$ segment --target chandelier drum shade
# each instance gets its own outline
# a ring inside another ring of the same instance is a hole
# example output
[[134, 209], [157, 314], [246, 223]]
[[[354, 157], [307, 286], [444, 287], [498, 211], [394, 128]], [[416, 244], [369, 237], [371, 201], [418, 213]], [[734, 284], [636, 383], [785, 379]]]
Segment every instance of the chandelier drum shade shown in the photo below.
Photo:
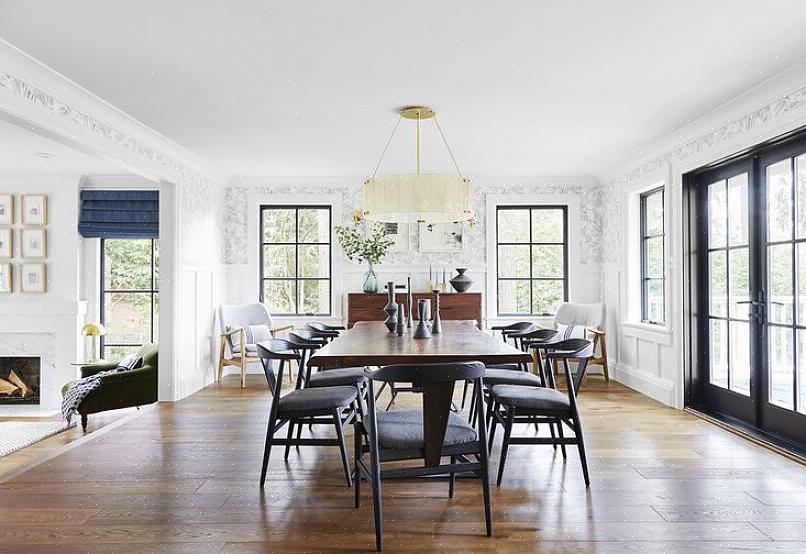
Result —
[[[364, 181], [364, 218], [371, 221], [401, 223], [444, 223], [470, 221], [476, 220], [473, 208], [473, 186], [471, 181], [461, 173], [451, 150], [445, 138], [434, 111], [429, 108], [415, 107], [401, 110], [400, 115], [372, 176]], [[416, 120], [416, 173], [378, 176], [377, 172], [402, 119]], [[432, 118], [447, 149], [457, 175], [446, 175], [420, 172], [420, 121]]]

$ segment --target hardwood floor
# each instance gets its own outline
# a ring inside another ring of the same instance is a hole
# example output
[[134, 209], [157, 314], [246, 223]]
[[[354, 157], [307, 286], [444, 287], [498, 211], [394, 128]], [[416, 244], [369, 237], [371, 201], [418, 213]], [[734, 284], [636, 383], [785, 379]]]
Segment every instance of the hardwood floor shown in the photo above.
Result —
[[[587, 442], [592, 484], [586, 491], [576, 451], [570, 451], [567, 463], [549, 447], [511, 446], [503, 485], [493, 491], [495, 537], [485, 537], [479, 481], [459, 478], [454, 499], [449, 499], [445, 480], [391, 481], [383, 483], [386, 551], [547, 552], [806, 552], [806, 471], [804, 467], [686, 413], [669, 409], [617, 384], [590, 378], [580, 397]], [[261, 494], [258, 482], [268, 400], [265, 378], [249, 375], [248, 389], [240, 389], [239, 377], [231, 377], [176, 404], [165, 404], [109, 429], [0, 485], [0, 552], [33, 553], [185, 552], [189, 553], [326, 552], [374, 551], [371, 504], [366, 486], [361, 510], [353, 509], [353, 490], [345, 487], [336, 447], [301, 447], [284, 463], [281, 448], [272, 454], [266, 490]], [[399, 406], [419, 401], [413, 395], [401, 394]], [[495, 470], [499, 452], [497, 443], [492, 456]]]

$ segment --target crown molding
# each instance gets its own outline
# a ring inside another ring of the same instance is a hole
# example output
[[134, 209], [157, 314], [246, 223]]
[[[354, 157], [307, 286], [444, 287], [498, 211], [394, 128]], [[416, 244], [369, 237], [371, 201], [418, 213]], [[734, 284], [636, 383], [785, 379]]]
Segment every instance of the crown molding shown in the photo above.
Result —
[[112, 161], [149, 179], [173, 182], [225, 182], [222, 174], [199, 157], [178, 145], [7, 42], [0, 39], [0, 111], [10, 119], [22, 122], [36, 132], [40, 132], [96, 156]]
[[634, 162], [615, 171], [608, 172], [601, 181], [607, 185], [619, 186], [662, 169], [665, 164], [675, 165], [683, 162], [692, 168], [718, 159], [742, 148], [773, 137], [806, 124], [806, 110], [801, 110], [806, 104], [806, 61], [796, 64], [718, 107], [655, 144], [649, 154], [638, 157]]

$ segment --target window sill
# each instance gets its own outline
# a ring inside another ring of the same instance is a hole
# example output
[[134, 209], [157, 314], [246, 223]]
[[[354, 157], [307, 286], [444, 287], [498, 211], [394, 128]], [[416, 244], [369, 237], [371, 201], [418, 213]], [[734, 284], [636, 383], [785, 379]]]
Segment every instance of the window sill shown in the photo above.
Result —
[[671, 329], [666, 326], [651, 324], [640, 322], [622, 322], [621, 327], [624, 335], [639, 339], [664, 345], [671, 346], [673, 342], [673, 334]]

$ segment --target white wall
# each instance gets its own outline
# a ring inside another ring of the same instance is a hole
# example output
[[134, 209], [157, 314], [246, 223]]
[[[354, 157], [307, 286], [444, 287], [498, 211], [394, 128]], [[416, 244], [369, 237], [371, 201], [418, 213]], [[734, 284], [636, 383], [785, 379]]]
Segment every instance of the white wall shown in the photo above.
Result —
[[[15, 176], [0, 175], [0, 191], [13, 194], [15, 198], [14, 251], [11, 262], [14, 266], [14, 293], [0, 295], [0, 356], [13, 355], [37, 355], [43, 357], [40, 408], [45, 411], [58, 410], [61, 399], [60, 386], [76, 377], [76, 367], [69, 364], [83, 356], [83, 346], [79, 337], [80, 326], [84, 323], [86, 304], [79, 296], [81, 239], [77, 231], [79, 175], [42, 173], [38, 175]], [[47, 256], [46, 260], [22, 259], [20, 240], [22, 194], [46, 194], [48, 198], [48, 222], [46, 226]], [[24, 260], [34, 263], [45, 262], [47, 267], [47, 291], [43, 293], [20, 293], [19, 267]], [[3, 406], [0, 410], [0, 415], [35, 413], [37, 408]]]
[[[401, 283], [411, 274], [414, 290], [424, 290], [430, 267], [441, 272], [445, 267], [449, 278], [455, 274], [454, 267], [468, 267], [467, 274], [475, 281], [470, 290], [485, 293], [484, 316], [488, 325], [500, 321], [495, 318], [495, 293], [490, 293], [489, 275], [494, 277], [494, 261], [489, 261], [490, 238], [494, 239], [494, 230], [487, 225], [487, 211], [490, 200], [508, 204], [529, 203], [569, 204], [570, 244], [570, 300], [596, 303], [600, 298], [599, 264], [601, 248], [601, 189], [597, 180], [590, 178], [480, 178], [474, 180], [476, 184], [475, 209], [478, 221], [474, 227], [465, 226], [464, 251], [457, 253], [422, 253], [418, 251], [419, 236], [416, 224], [410, 227], [410, 251], [390, 253], [384, 263], [376, 267], [381, 284], [391, 280]], [[361, 178], [288, 178], [250, 177], [233, 180], [226, 188], [225, 223], [222, 228], [226, 274], [225, 303], [255, 302], [259, 297], [259, 205], [270, 203], [329, 204], [333, 205], [333, 225], [350, 225], [352, 212], [362, 206]], [[336, 243], [333, 250], [333, 318], [322, 318], [333, 323], [343, 324], [346, 319], [345, 297], [347, 292], [360, 292], [365, 268], [347, 261]], [[294, 323], [304, 322], [307, 318], [287, 318]]]
[[[684, 279], [682, 272], [682, 178], [685, 173], [797, 128], [806, 125], [806, 64], [799, 64], [729, 102], [647, 149], [649, 153], [626, 165], [605, 179], [603, 198], [602, 296], [607, 306], [609, 338], [609, 353], [617, 380], [664, 403], [680, 408], [684, 404], [682, 306]], [[666, 184], [666, 210], [667, 326], [659, 329], [637, 323], [634, 311], [630, 313], [631, 296], [636, 292], [630, 283], [638, 265], [628, 255], [633, 239], [635, 214], [629, 209], [630, 199], [636, 192], [661, 181]]]

